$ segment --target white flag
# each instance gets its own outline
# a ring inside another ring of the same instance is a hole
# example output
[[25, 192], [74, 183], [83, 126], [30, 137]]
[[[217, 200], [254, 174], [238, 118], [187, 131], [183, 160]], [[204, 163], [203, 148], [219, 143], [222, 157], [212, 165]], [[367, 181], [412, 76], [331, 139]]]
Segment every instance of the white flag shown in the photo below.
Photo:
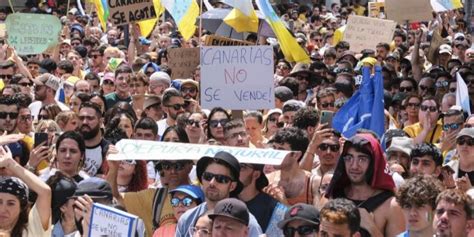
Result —
[[471, 114], [470, 107], [470, 103], [468, 90], [467, 86], [465, 82], [459, 73], [456, 73], [456, 82], [457, 80], [456, 87], [456, 105], [462, 107], [463, 111], [467, 112], [469, 116]]

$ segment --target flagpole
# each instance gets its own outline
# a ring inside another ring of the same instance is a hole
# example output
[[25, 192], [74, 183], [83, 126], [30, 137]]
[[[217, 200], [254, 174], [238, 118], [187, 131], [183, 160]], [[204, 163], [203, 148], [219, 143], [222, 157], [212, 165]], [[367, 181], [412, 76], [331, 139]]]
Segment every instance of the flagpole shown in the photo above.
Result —
[[203, 0], [200, 0], [200, 10], [199, 19], [200, 17], [199, 24], [199, 44], [202, 48], [202, 22], [203, 6]]

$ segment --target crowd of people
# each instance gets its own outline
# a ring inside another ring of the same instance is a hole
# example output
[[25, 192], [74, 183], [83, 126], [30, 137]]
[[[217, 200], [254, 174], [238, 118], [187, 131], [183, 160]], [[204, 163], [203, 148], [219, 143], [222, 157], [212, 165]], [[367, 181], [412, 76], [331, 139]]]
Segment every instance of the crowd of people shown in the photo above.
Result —
[[[59, 1], [28, 1], [23, 12], [56, 15], [63, 25], [58, 45], [44, 53], [35, 55], [19, 55], [5, 39], [0, 49], [0, 165], [0, 236], [88, 236], [93, 203], [100, 203], [138, 216], [136, 236], [218, 237], [225, 236], [388, 236], [430, 236], [459, 237], [474, 236], [474, 117], [469, 111], [474, 111], [474, 51], [465, 12], [463, 8], [435, 13], [431, 21], [397, 25], [392, 42], [381, 42], [374, 48], [352, 53], [350, 44], [340, 37], [349, 15], [367, 16], [368, 4], [359, 0], [330, 4], [315, 0], [275, 4], [274, 8], [298, 43], [310, 57], [311, 63], [286, 61], [278, 40], [264, 38], [257, 34], [249, 34], [246, 40], [274, 47], [274, 108], [240, 113], [219, 107], [204, 110], [200, 104], [201, 68], [197, 66], [190, 77], [172, 79], [172, 69], [167, 63], [169, 49], [200, 47], [210, 32], [203, 28], [188, 40], [183, 39], [171, 16], [160, 17], [150, 36], [141, 36], [137, 25], [115, 26], [110, 23], [102, 30], [96, 11], [83, 15], [75, 3]], [[226, 150], [192, 160], [162, 160], [158, 157], [148, 160], [108, 160], [109, 155], [119, 153], [115, 145], [122, 139], [272, 149], [290, 151], [278, 166], [243, 163]], [[353, 137], [345, 137], [327, 121], [327, 114], [336, 114], [360, 88], [362, 69], [368, 67], [373, 72], [375, 67], [381, 67], [383, 77], [385, 132], [382, 137], [367, 129], [359, 129]], [[470, 108], [458, 104], [460, 85], [467, 85]], [[7, 8], [0, 10], [0, 22], [4, 21], [12, 11]], [[216, 8], [230, 7], [219, 1], [209, 1]], [[433, 43], [436, 37], [443, 39], [439, 46]]]

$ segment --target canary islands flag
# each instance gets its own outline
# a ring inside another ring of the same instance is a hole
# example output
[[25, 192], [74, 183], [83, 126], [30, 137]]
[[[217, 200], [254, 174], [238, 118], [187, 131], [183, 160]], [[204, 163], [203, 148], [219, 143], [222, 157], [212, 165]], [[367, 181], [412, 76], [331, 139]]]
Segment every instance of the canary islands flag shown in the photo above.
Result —
[[195, 22], [197, 17], [199, 16], [199, 7], [195, 0], [161, 0], [162, 4], [171, 15], [175, 21], [181, 34], [186, 41], [191, 38], [195, 32], [196, 28]]
[[238, 32], [258, 32], [258, 18], [252, 4], [251, 0], [222, 0], [221, 2], [225, 3], [234, 8], [223, 21], [230, 26]]
[[437, 12], [441, 12], [456, 9], [464, 7], [461, 1], [462, 0], [431, 0], [431, 5], [434, 11]]
[[467, 113], [469, 115], [471, 114], [470, 105], [470, 99], [467, 85], [461, 76], [459, 72], [457, 72], [456, 75], [456, 105], [462, 107], [463, 111]]
[[335, 115], [333, 119], [333, 128], [342, 133], [347, 138], [354, 136], [357, 130], [361, 128], [372, 130], [374, 132], [380, 137], [382, 137], [384, 133], [384, 123], [385, 119], [384, 114], [384, 103], [383, 101], [384, 95], [382, 71], [380, 66], [376, 66], [375, 71], [375, 76], [371, 78], [370, 71], [370, 67], [363, 67], [363, 76], [362, 83], [359, 90], [347, 101]]
[[103, 30], [104, 31], [106, 31], [106, 28], [107, 20], [109, 16], [109, 11], [107, 3], [107, 0], [93, 0], [95, 6], [97, 11], [97, 15]]
[[140, 30], [140, 34], [144, 37], [148, 37], [148, 36], [153, 30], [157, 21], [157, 20], [164, 11], [165, 10], [163, 6], [162, 5], [160, 0], [153, 0], [153, 3], [157, 18], [153, 19], [150, 19], [138, 22]]
[[272, 29], [278, 39], [281, 48], [286, 60], [290, 62], [302, 62], [309, 63], [310, 59], [308, 55], [301, 46], [297, 43], [296, 39], [292, 36], [281, 19], [277, 15], [270, 4], [268, 0], [256, 0], [256, 3], [261, 13], [264, 15], [265, 19]]

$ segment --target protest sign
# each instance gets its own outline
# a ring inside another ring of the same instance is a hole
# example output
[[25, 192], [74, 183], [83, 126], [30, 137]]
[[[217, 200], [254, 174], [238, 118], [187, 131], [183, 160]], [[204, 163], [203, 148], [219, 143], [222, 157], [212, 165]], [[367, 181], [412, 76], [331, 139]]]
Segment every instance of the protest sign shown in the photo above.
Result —
[[259, 164], [280, 165], [283, 159], [290, 151], [277, 150], [271, 149], [248, 148], [210, 145], [184, 143], [164, 142], [123, 139], [116, 144], [116, 147], [119, 152], [118, 154], [111, 154], [108, 159], [113, 160], [197, 160], [204, 156], [213, 156], [220, 151], [225, 151], [230, 153], [236, 157], [240, 162], [245, 163]]
[[383, 2], [369, 2], [368, 5], [368, 16], [374, 18], [384, 19], [386, 18], [385, 13], [385, 3]]
[[61, 22], [56, 16], [43, 14], [35, 14], [16, 13], [8, 15], [6, 20], [7, 40], [9, 45], [13, 46], [19, 55], [35, 54], [39, 54], [45, 51], [48, 47], [56, 45], [58, 41], [59, 34], [61, 30]]
[[201, 102], [202, 108], [210, 109], [217, 106], [229, 109], [233, 109], [237, 110], [242, 109], [259, 109], [274, 108], [273, 63], [273, 48], [270, 46], [226, 46], [222, 47], [202, 47], [201, 50]]
[[155, 9], [153, 5], [153, 0], [130, 1], [116, 0], [110, 0], [106, 2], [108, 3], [110, 19], [114, 25], [124, 25], [128, 24], [132, 22], [136, 22], [154, 18], [157, 18], [156, 14]]
[[111, 207], [98, 203], [94, 203], [92, 207], [89, 228], [89, 236], [98, 236], [121, 237], [134, 237], [135, 235], [138, 218], [137, 216], [128, 213], [115, 208]]
[[431, 0], [431, 5], [434, 11], [437, 12], [442, 12], [455, 9], [462, 8], [463, 6], [461, 0]]
[[215, 35], [209, 35], [205, 37], [205, 40], [204, 45], [209, 46], [233, 46], [250, 45], [254, 45], [256, 44], [252, 42], [239, 40], [233, 39], [228, 38]]
[[371, 49], [375, 50], [377, 44], [381, 42], [386, 43], [390, 43], [392, 40], [396, 25], [396, 22], [392, 21], [373, 18], [351, 15], [349, 15], [348, 23], [344, 32], [344, 40], [350, 43], [350, 51], [359, 52], [365, 49]]
[[171, 78], [174, 79], [182, 79], [191, 78], [196, 68], [199, 64], [200, 57], [200, 53], [199, 48], [174, 48], [168, 51], [168, 66], [172, 69], [172, 73]]
[[410, 20], [410, 22], [417, 21], [424, 21], [432, 19], [432, 14], [431, 12], [432, 8], [429, 0], [385, 0], [385, 8], [387, 19], [393, 20], [399, 23], [403, 24]]

